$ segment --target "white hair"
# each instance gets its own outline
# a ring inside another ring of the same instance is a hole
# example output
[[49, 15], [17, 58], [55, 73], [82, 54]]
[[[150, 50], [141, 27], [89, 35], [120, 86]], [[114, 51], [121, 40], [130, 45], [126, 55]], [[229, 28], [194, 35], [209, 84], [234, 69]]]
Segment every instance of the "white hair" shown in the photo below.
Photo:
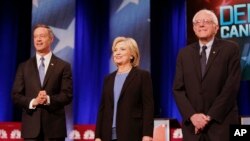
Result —
[[199, 10], [194, 16], [192, 22], [193, 20], [193, 24], [195, 21], [197, 16], [201, 13], [205, 13], [210, 15], [212, 19], [213, 22], [217, 25], [218, 25], [218, 19], [216, 15], [213, 11], [206, 9], [201, 9], [203, 10]]

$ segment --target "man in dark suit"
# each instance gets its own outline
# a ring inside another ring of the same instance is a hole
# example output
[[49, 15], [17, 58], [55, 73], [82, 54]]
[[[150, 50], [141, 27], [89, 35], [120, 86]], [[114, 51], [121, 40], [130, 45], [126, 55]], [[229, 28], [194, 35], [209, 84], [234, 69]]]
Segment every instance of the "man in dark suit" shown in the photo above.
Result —
[[30, 59], [23, 63], [19, 65], [13, 87], [12, 92], [12, 96], [13, 102], [17, 105], [22, 108], [22, 125], [21, 134], [24, 140], [31, 141], [64, 141], [67, 135], [66, 130], [66, 120], [64, 106], [72, 102], [72, 77], [71, 68], [70, 64], [60, 59], [54, 55], [51, 51], [51, 45], [53, 41], [53, 32], [49, 27], [45, 25], [40, 24], [35, 26], [33, 33], [34, 39], [34, 44], [36, 51], [36, 55]]
[[179, 51], [176, 67], [176, 72], [173, 89], [175, 99], [183, 118], [182, 130], [183, 132], [184, 141], [229, 141], [229, 128], [230, 124], [239, 124], [238, 112], [236, 99], [240, 83], [240, 57], [239, 48], [237, 44], [233, 42], [214, 38], [218, 30], [218, 20], [215, 14], [209, 10], [204, 9], [197, 12], [193, 19], [193, 29], [199, 40], [198, 42], [191, 44]]

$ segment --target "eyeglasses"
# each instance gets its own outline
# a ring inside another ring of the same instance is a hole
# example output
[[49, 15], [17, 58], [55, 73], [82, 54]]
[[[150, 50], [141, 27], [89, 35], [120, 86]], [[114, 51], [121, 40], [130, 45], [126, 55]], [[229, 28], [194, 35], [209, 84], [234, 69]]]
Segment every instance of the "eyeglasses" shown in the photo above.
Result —
[[193, 23], [195, 26], [203, 24], [204, 25], [209, 25], [213, 23], [215, 23], [211, 20], [204, 19], [200, 20], [195, 20]]

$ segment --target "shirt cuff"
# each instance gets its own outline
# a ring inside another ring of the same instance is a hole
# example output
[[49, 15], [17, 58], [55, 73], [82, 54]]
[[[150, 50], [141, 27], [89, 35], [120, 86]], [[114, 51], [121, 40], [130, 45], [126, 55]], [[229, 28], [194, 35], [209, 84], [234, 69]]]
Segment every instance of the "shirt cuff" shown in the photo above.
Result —
[[35, 99], [32, 99], [29, 105], [29, 109], [36, 109], [36, 106], [33, 106], [33, 104], [35, 101]]
[[50, 105], [50, 98], [47, 94], [47, 103], [46, 101], [45, 105]]

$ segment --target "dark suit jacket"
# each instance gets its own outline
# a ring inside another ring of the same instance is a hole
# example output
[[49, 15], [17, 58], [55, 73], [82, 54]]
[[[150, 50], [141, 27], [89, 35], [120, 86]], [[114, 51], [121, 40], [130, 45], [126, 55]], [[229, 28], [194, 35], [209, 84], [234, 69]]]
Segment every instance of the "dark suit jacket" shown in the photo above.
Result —
[[[22, 138], [33, 138], [37, 137], [39, 133], [41, 128], [43, 129], [46, 137], [53, 138], [59, 138], [66, 137], [66, 120], [64, 106], [68, 104], [72, 101], [72, 76], [70, 64], [69, 64], [64, 61], [53, 55], [52, 55], [47, 72], [45, 78], [43, 87], [40, 83], [39, 74], [36, 61], [36, 56], [23, 63], [19, 65], [13, 87], [12, 92], [12, 98], [14, 103], [22, 108]], [[39, 106], [35, 109], [29, 109], [29, 104], [33, 98], [37, 97], [39, 90], [45, 90], [50, 97], [50, 105]]]
[[[215, 39], [211, 49], [209, 58], [206, 67], [205, 77], [201, 78], [200, 60], [199, 51], [199, 44], [197, 43], [192, 44], [180, 50], [177, 60], [176, 69], [176, 74], [173, 88], [176, 101], [183, 118], [183, 133], [185, 141], [197, 141], [202, 136], [208, 137], [212, 141], [228, 141], [229, 133], [229, 124], [236, 124], [239, 122], [238, 115], [237, 102], [236, 104], [238, 90], [240, 83], [240, 54], [238, 45], [230, 41]], [[212, 120], [200, 135], [194, 135], [194, 127], [189, 119], [194, 113], [203, 113], [211, 116]]]
[[[143, 70], [137, 68], [133, 68], [128, 75], [126, 79], [122, 88], [121, 94], [118, 101], [117, 110], [117, 115], [116, 126], [118, 141], [141, 141], [143, 136], [152, 136], [153, 132], [153, 119], [154, 109], [153, 94], [151, 78], [149, 73]], [[100, 138], [104, 141], [111, 141], [113, 111], [114, 105], [114, 92], [113, 94], [115, 75], [116, 77], [116, 71], [109, 75], [105, 78], [104, 83], [99, 111], [97, 119], [95, 137]]]

